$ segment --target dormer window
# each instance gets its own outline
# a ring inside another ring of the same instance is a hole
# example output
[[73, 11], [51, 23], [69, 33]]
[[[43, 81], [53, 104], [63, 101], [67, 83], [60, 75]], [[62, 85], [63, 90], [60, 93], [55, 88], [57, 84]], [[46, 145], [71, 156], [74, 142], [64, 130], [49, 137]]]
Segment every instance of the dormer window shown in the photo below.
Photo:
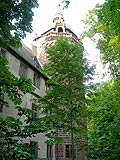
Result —
[[61, 27], [59, 27], [58, 30], [58, 32], [63, 32], [63, 28]]

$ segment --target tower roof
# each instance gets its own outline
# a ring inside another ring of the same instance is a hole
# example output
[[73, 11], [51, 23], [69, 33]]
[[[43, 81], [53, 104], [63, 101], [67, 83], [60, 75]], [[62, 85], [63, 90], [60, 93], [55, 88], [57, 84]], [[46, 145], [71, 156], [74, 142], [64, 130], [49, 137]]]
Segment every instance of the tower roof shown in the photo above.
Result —
[[55, 37], [59, 35], [59, 36], [62, 35], [60, 36], [70, 37], [68, 38], [72, 37], [76, 39], [78, 42], [79, 40], [79, 39], [72, 28], [66, 24], [62, 13], [61, 14], [61, 10], [60, 5], [57, 5], [58, 9], [57, 13], [56, 13], [54, 18], [53, 19], [53, 24], [52, 28], [51, 28], [44, 32], [39, 36], [36, 36], [34, 40], [35, 41], [36, 41], [41, 38], [44, 37], [42, 38], [47, 38], [51, 36]]

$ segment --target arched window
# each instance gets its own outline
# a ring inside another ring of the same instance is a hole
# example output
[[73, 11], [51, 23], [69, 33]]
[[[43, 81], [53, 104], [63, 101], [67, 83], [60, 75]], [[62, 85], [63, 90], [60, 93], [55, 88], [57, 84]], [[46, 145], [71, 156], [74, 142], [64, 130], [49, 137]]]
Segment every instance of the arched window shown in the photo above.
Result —
[[63, 32], [63, 28], [61, 27], [59, 27], [58, 30], [58, 32]]

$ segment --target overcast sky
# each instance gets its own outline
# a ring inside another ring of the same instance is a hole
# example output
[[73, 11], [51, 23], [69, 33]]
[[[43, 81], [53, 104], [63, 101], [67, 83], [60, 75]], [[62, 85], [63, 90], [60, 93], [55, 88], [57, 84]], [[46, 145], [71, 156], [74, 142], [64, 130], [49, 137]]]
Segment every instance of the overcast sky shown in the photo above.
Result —
[[[24, 42], [29, 48], [31, 48], [31, 44], [36, 32], [37, 33], [40, 34], [47, 30], [53, 26], [53, 19], [55, 16], [55, 14], [59, 12], [59, 10], [57, 6], [59, 4], [61, 4], [61, 14], [62, 13], [65, 20], [65, 23], [69, 25], [78, 36], [83, 32], [84, 26], [82, 22], [81, 22], [85, 17], [85, 16], [88, 11], [89, 10], [95, 7], [95, 6], [98, 2], [100, 4], [104, 2], [106, 0], [70, 0], [70, 3], [68, 9], [66, 9], [62, 10], [63, 5], [61, 2], [63, 1], [61, 0], [38, 0], [39, 4], [39, 8], [32, 10], [34, 11], [33, 24], [32, 22], [33, 28], [33, 32], [32, 34], [28, 34]], [[95, 44], [88, 39], [85, 39], [84, 44], [84, 46], [86, 50], [88, 53], [88, 59], [94, 63], [94, 64], [96, 63], [98, 74], [102, 73], [101, 72], [101, 64], [99, 58], [99, 52], [96, 48], [95, 50]]]
[[105, 1], [103, 0], [70, 0], [70, 3], [68, 9], [66, 9], [62, 10], [64, 4], [60, 2], [62, 2], [62, 0], [38, 0], [39, 4], [39, 8], [33, 10], [34, 12], [33, 23], [33, 32], [32, 34], [28, 34], [26, 38], [25, 43], [27, 44], [31, 43], [32, 40], [36, 32], [40, 34], [47, 30], [48, 29], [52, 26], [53, 18], [54, 18], [56, 13], [59, 11], [57, 5], [60, 4], [61, 4], [61, 12], [63, 15], [66, 23], [73, 29], [78, 36], [82, 33], [83, 29], [83, 23], [80, 21], [83, 20], [85, 18], [85, 14], [86, 14], [88, 10], [94, 8], [94, 6], [98, 3], [102, 3]]

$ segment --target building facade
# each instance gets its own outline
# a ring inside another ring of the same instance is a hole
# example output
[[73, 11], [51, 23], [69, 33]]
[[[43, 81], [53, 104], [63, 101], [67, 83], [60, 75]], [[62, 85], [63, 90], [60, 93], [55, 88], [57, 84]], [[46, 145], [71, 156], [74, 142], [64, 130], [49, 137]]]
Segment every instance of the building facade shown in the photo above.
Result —
[[[35, 106], [33, 102], [32, 104], [32, 99], [34, 99], [42, 97], [46, 95], [47, 89], [46, 82], [48, 79], [48, 77], [42, 73], [42, 67], [43, 65], [48, 63], [47, 54], [46, 56], [45, 49], [46, 47], [53, 44], [59, 36], [67, 37], [71, 43], [80, 43], [79, 39], [77, 36], [69, 26], [65, 24], [64, 18], [63, 17], [61, 13], [58, 13], [53, 20], [54, 27], [51, 28], [39, 36], [38, 34], [33, 41], [32, 47], [32, 51], [28, 49], [23, 43], [22, 48], [16, 49], [10, 47], [8, 50], [0, 49], [1, 53], [4, 53], [5, 56], [9, 62], [9, 68], [12, 74], [13, 73], [16, 77], [20, 77], [22, 76], [27, 78], [31, 78], [32, 81], [35, 88], [35, 91], [30, 94], [26, 94], [23, 98], [22, 107], [27, 108], [35, 110]], [[62, 142], [54, 145], [53, 146], [45, 144], [46, 138], [43, 134], [38, 134], [33, 138], [27, 139], [30, 143], [35, 145], [36, 149], [35, 153], [37, 158], [47, 158], [51, 160], [71, 160], [72, 147], [71, 136], [68, 134], [62, 133], [64, 132], [57, 130], [59, 131], [56, 131], [57, 136], [61, 137], [63, 138]], [[16, 110], [11, 107], [11, 108], [1, 108], [0, 116], [5, 117], [9, 115], [13, 116], [17, 116], [17, 110]], [[86, 160], [86, 153], [84, 149], [80, 150], [79, 152], [76, 147], [74, 154], [74, 160]], [[4, 95], [4, 98], [12, 104], [9, 105], [14, 105], [11, 103], [6, 95]], [[40, 113], [37, 112], [35, 116], [40, 116]]]
[[[23, 44], [22, 43], [22, 48], [16, 49], [10, 47], [6, 50], [7, 49], [0, 48], [0, 55], [5, 57], [8, 61], [9, 62], [8, 65], [10, 72], [17, 77], [23, 77], [30, 78], [32, 81], [33, 85], [35, 88], [35, 89], [31, 94], [29, 93], [25, 94], [22, 98], [22, 102], [21, 106], [24, 108], [29, 109], [31, 109], [35, 112], [34, 117], [39, 117], [41, 116], [39, 112], [40, 111], [37, 111], [35, 103], [31, 100], [36, 99], [42, 97], [46, 94], [46, 82], [48, 79], [48, 77], [42, 73], [42, 70], [40, 65], [37, 59], [32, 53], [30, 49], [28, 48]], [[45, 134], [38, 134], [34, 137], [25, 139], [25, 142], [28, 142], [35, 146], [35, 151], [34, 153], [37, 158], [46, 158], [47, 156], [47, 146], [45, 143], [46, 139], [44, 135]], [[4, 95], [3, 99], [9, 103], [9, 107], [3, 107], [1, 103], [0, 106], [0, 117], [5, 118], [8, 116], [16, 117], [16, 118], [20, 117], [17, 115], [17, 109], [15, 109], [14, 105], [6, 95], [4, 93], [3, 97]]]
[[62, 36], [68, 38], [70, 42], [75, 43], [80, 43], [80, 41], [76, 34], [73, 31], [68, 25], [66, 25], [63, 17], [61, 13], [57, 13], [55, 16], [54, 20], [53, 18], [53, 23], [54, 27], [50, 28], [50, 29], [43, 33], [39, 36], [40, 35], [36, 35], [35, 39], [33, 40], [32, 49], [35, 54], [39, 60], [42, 65], [47, 64], [48, 62], [48, 60], [46, 56], [45, 49], [46, 47], [51, 45], [54, 44], [54, 43], [58, 37]]

